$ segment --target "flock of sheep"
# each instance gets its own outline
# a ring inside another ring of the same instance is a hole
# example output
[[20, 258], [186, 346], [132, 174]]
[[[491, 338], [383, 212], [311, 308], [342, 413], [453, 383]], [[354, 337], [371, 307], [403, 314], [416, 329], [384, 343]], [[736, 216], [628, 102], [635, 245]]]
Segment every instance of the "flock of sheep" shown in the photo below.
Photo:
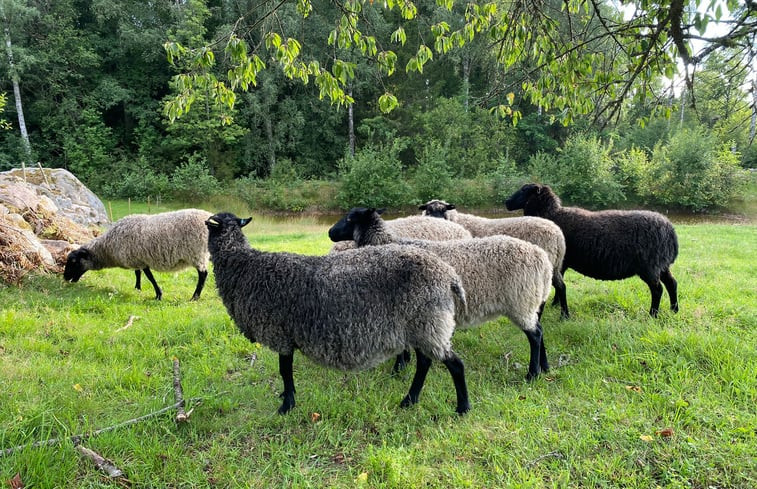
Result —
[[208, 259], [212, 260], [217, 290], [231, 318], [248, 340], [266, 345], [279, 355], [279, 370], [284, 386], [279, 414], [295, 407], [295, 390], [292, 367], [295, 349], [322, 365], [345, 370], [363, 370], [396, 356], [394, 370], [404, 367], [414, 349], [417, 365], [410, 389], [400, 405], [404, 407], [417, 403], [432, 360], [443, 362], [452, 377], [456, 391], [458, 414], [470, 410], [463, 363], [452, 349], [451, 339], [455, 329], [472, 327], [504, 315], [524, 332], [531, 347], [527, 381], [549, 370], [540, 318], [551, 288], [555, 289], [554, 303], [561, 305], [561, 317], [569, 317], [564, 273], [569, 267], [596, 280], [619, 280], [637, 275], [648, 284], [652, 298], [649, 314], [657, 316], [664, 283], [673, 312], [678, 311], [677, 284], [669, 269], [678, 254], [677, 234], [669, 220], [655, 212], [610, 210], [595, 212], [563, 205], [550, 187], [528, 183], [506, 200], [508, 210], [523, 209], [523, 218], [488, 219], [456, 211], [455, 206], [435, 199], [419, 207], [423, 214], [384, 222], [378, 209], [354, 208], [328, 230], [330, 239], [336, 242], [329, 254], [321, 256], [263, 252], [251, 248], [241, 229], [250, 221], [228, 213], [213, 214], [196, 208], [154, 215], [132, 215], [119, 220], [104, 234], [69, 254], [63, 278], [75, 283], [86, 271], [114, 267], [136, 270], [136, 289], [141, 287], [141, 271], [152, 282], [158, 300], [163, 294], [150, 270], [169, 271], [193, 266], [199, 273], [193, 301], [199, 298], [207, 276]]

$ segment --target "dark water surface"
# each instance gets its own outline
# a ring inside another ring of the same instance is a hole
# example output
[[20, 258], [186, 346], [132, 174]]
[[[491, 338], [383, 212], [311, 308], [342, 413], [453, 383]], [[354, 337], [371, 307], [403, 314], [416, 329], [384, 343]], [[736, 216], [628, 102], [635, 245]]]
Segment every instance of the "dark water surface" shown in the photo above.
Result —
[[[732, 213], [717, 214], [713, 213], [691, 213], [658, 211], [669, 218], [675, 224], [757, 224], [757, 216], [750, 216]], [[318, 225], [331, 226], [344, 216], [344, 212], [306, 212], [279, 213], [271, 214], [263, 213], [276, 222], [293, 222], [305, 217], [313, 219]], [[522, 212], [510, 212], [506, 210], [488, 209], [467, 209], [461, 208], [460, 211], [488, 218], [505, 218], [522, 216]], [[420, 215], [420, 212], [415, 212], [411, 209], [401, 211], [387, 211], [382, 215], [387, 220], [414, 215]]]

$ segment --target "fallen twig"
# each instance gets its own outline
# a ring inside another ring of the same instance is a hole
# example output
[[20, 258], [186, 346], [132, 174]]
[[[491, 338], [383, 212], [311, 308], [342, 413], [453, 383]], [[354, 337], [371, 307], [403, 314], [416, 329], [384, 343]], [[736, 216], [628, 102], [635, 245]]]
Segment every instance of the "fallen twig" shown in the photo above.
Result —
[[124, 474], [111, 460], [106, 459], [90, 449], [87, 448], [82, 445], [77, 445], [75, 448], [81, 455], [93, 462], [96, 468], [102, 471], [112, 478], [122, 477]]
[[114, 331], [116, 332], [120, 332], [132, 326], [135, 320], [138, 320], [142, 318], [138, 317], [140, 316], [130, 315], [125, 325], [118, 329]]
[[526, 466], [530, 467], [534, 465], [547, 458], [553, 457], [559, 459], [563, 459], [566, 457], [558, 451], [554, 451], [542, 455], [530, 461]]
[[190, 415], [192, 410], [188, 413], [185, 412], [185, 404], [183, 396], [183, 392], [181, 384], [179, 364], [179, 361], [177, 357], [173, 357], [173, 383], [177, 410], [176, 419], [177, 423], [182, 423], [188, 421]]
[[[46, 446], [53, 446], [61, 443], [65, 441], [70, 441], [76, 445], [80, 444], [84, 440], [97, 436], [104, 433], [135, 424], [145, 420], [159, 415], [178, 407], [178, 403], [174, 403], [151, 413], [125, 421], [121, 423], [94, 431], [90, 433], [76, 435], [65, 438], [54, 438], [43, 441], [39, 441], [32, 443], [4, 449], [0, 451], [0, 457], [10, 455], [15, 452], [28, 448], [34, 448]], [[203, 398], [197, 397], [188, 400], [191, 402], [200, 402]]]

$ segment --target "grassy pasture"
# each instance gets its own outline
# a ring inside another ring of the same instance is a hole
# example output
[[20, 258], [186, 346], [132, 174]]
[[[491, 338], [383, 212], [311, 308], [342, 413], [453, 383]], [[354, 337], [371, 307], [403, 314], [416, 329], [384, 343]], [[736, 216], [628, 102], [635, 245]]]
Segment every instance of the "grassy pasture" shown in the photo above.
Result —
[[[295, 354], [296, 408], [286, 416], [276, 415], [281, 387], [276, 355], [239, 334], [220, 303], [211, 274], [200, 302], [188, 303], [196, 282], [195, 270], [155, 274], [165, 296], [158, 303], [147, 280], [141, 292], [133, 289], [134, 273], [115, 269], [86, 273], [78, 284], [64, 284], [60, 276], [29, 277], [21, 287], [0, 287], [0, 449], [88, 432], [141, 416], [173, 403], [172, 356], [180, 358], [185, 398], [198, 398], [188, 424], [176, 425], [171, 412], [85, 440], [85, 445], [111, 460], [126, 473], [126, 479], [111, 481], [78, 455], [70, 442], [48, 447], [20, 449], [0, 458], [0, 488], [17, 474], [26, 487], [218, 487], [460, 488], [625, 487], [757, 488], [757, 225], [685, 224], [677, 225], [682, 251], [672, 270], [679, 282], [681, 313], [670, 314], [665, 293], [659, 319], [648, 318], [649, 292], [639, 279], [601, 283], [570, 272], [565, 275], [573, 318], [560, 322], [558, 308], [547, 307], [543, 321], [552, 371], [530, 385], [523, 381], [529, 354], [525, 336], [505, 320], [493, 321], [480, 328], [457, 333], [452, 341], [465, 364], [473, 410], [462, 418], [454, 414], [455, 392], [444, 366], [433, 365], [419, 404], [405, 411], [397, 406], [407, 391], [414, 366], [393, 379], [389, 362], [372, 371], [348, 373], [324, 369]], [[253, 246], [267, 250], [323, 255], [330, 248], [325, 225], [308, 218], [283, 222], [258, 216], [246, 230]], [[127, 213], [123, 203], [113, 204], [114, 217]], [[122, 329], [131, 315], [138, 317], [128, 329]]]

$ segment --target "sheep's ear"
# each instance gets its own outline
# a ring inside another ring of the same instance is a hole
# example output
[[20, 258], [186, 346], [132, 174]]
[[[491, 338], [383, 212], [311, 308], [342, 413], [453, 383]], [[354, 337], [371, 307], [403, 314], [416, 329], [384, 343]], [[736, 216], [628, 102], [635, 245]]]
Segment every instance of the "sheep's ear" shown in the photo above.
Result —
[[382, 208], [380, 209], [375, 209], [375, 212], [380, 215], [384, 213], [386, 210], [386, 208]]
[[446, 210], [452, 210], [456, 209], [456, 206], [453, 204], [447, 204], [446, 206]]
[[419, 210], [424, 211], [427, 209], [427, 204], [423, 204], [419, 206]]
[[211, 227], [215, 228], [220, 226], [220, 224], [213, 216], [205, 221], [206, 226], [210, 228]]
[[250, 223], [252, 219], [252, 217], [250, 217], [246, 218], [238, 219], [239, 225], [241, 227], [243, 227]]

